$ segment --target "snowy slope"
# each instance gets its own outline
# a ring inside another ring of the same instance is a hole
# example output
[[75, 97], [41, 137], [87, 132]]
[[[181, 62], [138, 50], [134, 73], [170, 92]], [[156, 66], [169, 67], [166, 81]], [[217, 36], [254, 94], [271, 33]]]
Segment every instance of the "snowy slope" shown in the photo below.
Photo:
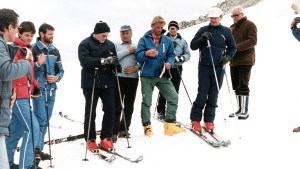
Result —
[[[219, 101], [215, 123], [217, 132], [225, 139], [230, 139], [233, 144], [226, 148], [212, 148], [200, 139], [188, 132], [169, 137], [163, 135], [163, 124], [153, 119], [152, 121], [154, 137], [144, 137], [140, 116], [140, 106], [141, 100], [140, 87], [138, 90], [134, 113], [130, 130], [132, 137], [129, 141], [132, 148], [127, 148], [127, 139], [119, 139], [115, 146], [118, 151], [132, 157], [136, 157], [142, 154], [145, 158], [141, 163], [133, 164], [117, 157], [116, 161], [110, 165], [99, 159], [88, 152], [87, 157], [90, 161], [81, 161], [85, 156], [84, 140], [58, 144], [51, 147], [54, 158], [53, 163], [58, 169], [67, 168], [79, 168], [83, 169], [96, 168], [118, 169], [123, 168], [137, 169], [170, 168], [185, 168], [190, 167], [220, 169], [218, 168], [245, 169], [286, 168], [293, 169], [299, 168], [298, 156], [300, 135], [292, 133], [292, 129], [300, 124], [300, 114], [297, 109], [300, 102], [299, 78], [298, 73], [300, 60], [297, 55], [300, 45], [293, 37], [289, 27], [294, 15], [290, 7], [292, 0], [265, 0], [256, 6], [245, 10], [246, 16], [258, 26], [258, 44], [256, 48], [256, 64], [253, 68], [250, 84], [251, 93], [249, 106], [250, 116], [246, 121], [236, 121], [232, 119], [227, 119], [228, 115], [236, 108], [235, 98], [231, 89], [230, 74], [228, 67], [226, 72], [228, 76], [228, 86], [225, 78], [221, 92], [222, 107]], [[79, 123], [70, 122], [60, 117], [57, 113], [60, 111], [79, 121], [83, 121], [84, 107], [84, 100], [80, 86], [80, 67], [77, 58], [77, 45], [68, 50], [73, 59], [64, 60], [64, 67], [66, 71], [65, 77], [60, 83], [54, 113], [50, 123], [56, 126], [61, 126], [61, 129], [51, 127], [51, 138], [57, 138], [73, 134], [83, 133], [83, 126]], [[192, 101], [195, 99], [197, 88], [197, 74], [198, 52], [193, 50], [191, 60], [184, 65], [183, 79]], [[180, 88], [179, 105], [176, 119], [188, 125], [191, 105], [182, 86]], [[179, 31], [189, 43], [200, 26], [208, 24], [204, 23]], [[99, 103], [96, 128], [100, 129], [103, 112]], [[232, 20], [229, 16], [225, 16], [221, 23], [226, 26], [232, 25]], [[50, 165], [48, 161], [41, 162], [41, 167], [45, 168]], [[154, 91], [152, 104], [156, 103], [157, 90]], [[113, 41], [119, 41], [118, 37], [111, 36]], [[143, 26], [149, 25], [149, 21], [144, 20]], [[134, 34], [137, 40], [142, 34]], [[169, 14], [166, 18], [173, 18]], [[44, 151], [49, 151], [47, 146]], [[155, 107], [152, 106], [152, 113]], [[148, 29], [143, 28], [143, 32]]]

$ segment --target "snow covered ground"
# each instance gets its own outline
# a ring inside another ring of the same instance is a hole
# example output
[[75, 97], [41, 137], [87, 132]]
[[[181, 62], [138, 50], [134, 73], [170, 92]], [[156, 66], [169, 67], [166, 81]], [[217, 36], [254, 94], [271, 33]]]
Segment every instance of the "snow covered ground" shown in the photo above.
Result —
[[[52, 162], [55, 168], [61, 169], [82, 168], [80, 169], [99, 168], [115, 169], [124, 168], [136, 169], [171, 168], [184, 168], [189, 167], [218, 169], [222, 168], [241, 169], [250, 169], [284, 168], [295, 169], [299, 168], [298, 158], [300, 135], [292, 132], [293, 127], [300, 126], [300, 113], [297, 108], [300, 102], [299, 75], [298, 77], [300, 59], [298, 56], [300, 43], [295, 40], [291, 33], [290, 24], [295, 15], [290, 7], [292, 0], [265, 0], [255, 6], [245, 10], [246, 16], [256, 24], [258, 29], [258, 43], [256, 49], [256, 63], [252, 70], [250, 85], [251, 93], [249, 107], [250, 117], [244, 121], [226, 118], [236, 107], [235, 98], [231, 89], [230, 74], [228, 67], [226, 72], [228, 76], [228, 85], [225, 78], [221, 92], [222, 107], [219, 101], [215, 123], [217, 133], [225, 139], [230, 139], [232, 143], [229, 147], [213, 148], [199, 138], [188, 132], [172, 136], [164, 136], [163, 131], [163, 124], [153, 119], [152, 124], [154, 133], [154, 137], [145, 137], [141, 123], [140, 112], [141, 95], [139, 87], [135, 105], [135, 109], [130, 129], [131, 137], [129, 141], [131, 148], [127, 148], [127, 139], [119, 139], [115, 146], [118, 152], [123, 153], [134, 158], [143, 155], [144, 160], [137, 164], [128, 162], [122, 159], [118, 158], [110, 165], [88, 152], [87, 157], [90, 161], [82, 161], [85, 156], [85, 140], [80, 140], [51, 146], [53, 158]], [[65, 70], [65, 77], [59, 84], [56, 103], [53, 116], [50, 123], [54, 126], [61, 126], [61, 130], [51, 126], [51, 139], [58, 138], [70, 135], [83, 133], [83, 125], [76, 122], [71, 122], [60, 117], [57, 112], [61, 111], [72, 118], [83, 121], [84, 107], [84, 100], [80, 84], [80, 66], [77, 57], [77, 47], [80, 40], [89, 35], [93, 28], [95, 20], [88, 25], [81, 25], [74, 19], [65, 22], [74, 24], [74, 28], [68, 32], [61, 32], [57, 29], [60, 34], [69, 34], [66, 39], [59, 40], [59, 35], [55, 36], [54, 43], [62, 52], [62, 57], [67, 56], [63, 63]], [[183, 80], [193, 102], [195, 98], [197, 89], [197, 74], [198, 52], [193, 50], [191, 60], [184, 65]], [[179, 96], [179, 105], [176, 119], [186, 124], [190, 123], [189, 116], [191, 105], [182, 84]], [[151, 12], [152, 15], [141, 21], [142, 28], [134, 32], [134, 41], [138, 39], [146, 30], [150, 29], [150, 23], [153, 17], [158, 14]], [[198, 29], [207, 22], [179, 31], [189, 43]], [[110, 39], [114, 41], [119, 41], [118, 30], [121, 24], [119, 19], [117, 25], [113, 27]], [[103, 114], [99, 103], [97, 117], [97, 129], [100, 129]], [[233, 20], [227, 14], [220, 23], [226, 26], [230, 26]], [[168, 21], [179, 14], [163, 12], [159, 13]], [[194, 14], [198, 12], [197, 9], [191, 8], [189, 15], [194, 19]], [[49, 161], [44, 161], [39, 165], [45, 169], [49, 165]], [[139, 8], [133, 18], [138, 15], [143, 16], [143, 12]], [[152, 99], [155, 106], [157, 94], [156, 89]], [[73, 15], [67, 12], [61, 12], [65, 15]], [[171, 9], [166, 6], [163, 10], [167, 11]], [[211, 6], [221, 1], [216, 1], [208, 6]], [[73, 46], [67, 44], [70, 40]], [[115, 14], [115, 18], [121, 14]], [[113, 19], [108, 23], [114, 23]], [[154, 106], [152, 106], [152, 112], [154, 112]], [[44, 151], [48, 151], [47, 145]], [[79, 16], [78, 12], [74, 16]]]

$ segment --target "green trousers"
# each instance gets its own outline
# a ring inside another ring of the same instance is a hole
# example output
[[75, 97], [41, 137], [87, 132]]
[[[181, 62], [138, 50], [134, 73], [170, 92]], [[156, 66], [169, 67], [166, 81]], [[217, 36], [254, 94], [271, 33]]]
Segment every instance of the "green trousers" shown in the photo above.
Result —
[[141, 117], [143, 125], [151, 124], [151, 119], [150, 121], [151, 114], [150, 110], [152, 103], [152, 98], [154, 87], [156, 86], [161, 94], [164, 96], [167, 102], [165, 121], [168, 122], [175, 122], [176, 120], [176, 114], [178, 103], [178, 95], [171, 81], [166, 78], [148, 77], [141, 77], [141, 88], [142, 96], [141, 113]]

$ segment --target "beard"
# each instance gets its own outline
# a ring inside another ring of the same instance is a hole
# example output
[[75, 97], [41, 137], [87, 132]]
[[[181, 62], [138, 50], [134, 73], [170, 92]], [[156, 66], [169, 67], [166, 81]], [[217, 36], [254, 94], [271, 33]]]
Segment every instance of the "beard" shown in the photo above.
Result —
[[44, 39], [44, 43], [45, 42], [49, 44], [53, 42], [53, 38], [54, 37], [50, 38], [45, 37]]

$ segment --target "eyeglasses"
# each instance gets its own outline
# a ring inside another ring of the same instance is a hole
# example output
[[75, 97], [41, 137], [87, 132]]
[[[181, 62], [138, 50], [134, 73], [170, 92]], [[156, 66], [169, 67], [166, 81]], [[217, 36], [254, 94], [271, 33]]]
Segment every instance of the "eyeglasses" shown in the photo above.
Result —
[[241, 13], [239, 14], [232, 14], [231, 17], [234, 18], [239, 17], [237, 16], [241, 15]]
[[177, 29], [175, 28], [169, 28], [169, 31], [177, 31]]

